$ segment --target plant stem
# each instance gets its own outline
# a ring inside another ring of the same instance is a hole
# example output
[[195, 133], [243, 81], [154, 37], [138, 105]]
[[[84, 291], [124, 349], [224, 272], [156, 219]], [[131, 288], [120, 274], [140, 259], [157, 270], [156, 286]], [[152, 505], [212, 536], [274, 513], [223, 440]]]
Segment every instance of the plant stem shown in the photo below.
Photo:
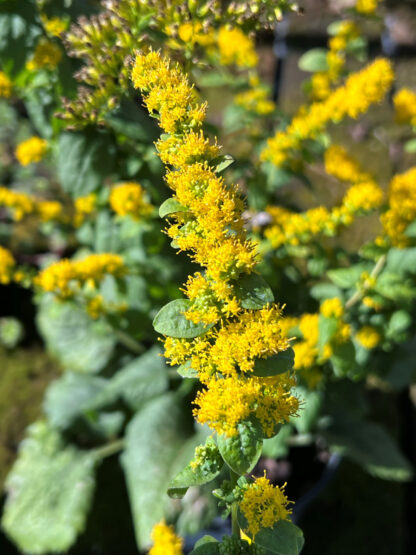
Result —
[[124, 331], [118, 329], [114, 331], [118, 341], [131, 351], [137, 354], [142, 354], [144, 350], [144, 347], [132, 337]]
[[[370, 287], [364, 282], [362, 289], [357, 290], [349, 300], [347, 301], [345, 306], [347, 309], [350, 308], [358, 302], [364, 294], [366, 290]], [[386, 261], [386, 255], [382, 255], [377, 262], [374, 267], [370, 275], [371, 278], [376, 278], [379, 274], [383, 268]]]
[[[240, 527], [238, 523], [237, 514], [238, 510], [238, 506], [237, 502], [234, 502], [231, 507], [231, 517], [232, 535], [237, 535], [235, 536], [240, 537]], [[239, 480], [239, 475], [234, 472], [230, 469], [230, 478], [231, 486], [234, 488], [237, 483], [238, 478]]]
[[95, 450], [95, 456], [99, 459], [103, 459], [108, 457], [120, 451], [124, 448], [125, 443], [124, 439], [118, 439], [106, 445]]

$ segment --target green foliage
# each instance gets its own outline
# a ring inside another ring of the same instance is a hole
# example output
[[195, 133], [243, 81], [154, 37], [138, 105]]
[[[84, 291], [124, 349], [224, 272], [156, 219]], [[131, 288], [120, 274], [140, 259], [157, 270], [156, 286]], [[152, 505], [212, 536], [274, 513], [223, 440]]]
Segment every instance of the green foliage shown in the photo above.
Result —
[[253, 371], [253, 375], [260, 377], [269, 377], [284, 373], [292, 369], [294, 364], [294, 352], [292, 348], [288, 348], [288, 349], [266, 359], [257, 359]]
[[290, 522], [281, 520], [275, 524], [273, 528], [263, 528], [256, 536], [255, 543], [263, 549], [266, 554], [285, 555], [298, 555], [302, 550], [304, 543], [303, 533], [299, 528]]
[[261, 455], [262, 447], [262, 432], [259, 424], [249, 421], [238, 423], [238, 432], [235, 436], [229, 437], [222, 434], [218, 435], [217, 444], [222, 457], [231, 470], [239, 475], [247, 473], [253, 469]]
[[94, 489], [94, 469], [96, 461], [93, 454], [80, 451], [71, 446], [65, 446], [59, 434], [42, 420], [29, 427], [28, 434], [21, 447], [18, 459], [7, 479], [5, 488], [9, 493], [2, 520], [2, 525], [7, 534], [16, 542], [22, 552], [37, 554], [66, 551], [73, 543], [80, 532], [84, 530], [88, 511], [90, 506]]
[[196, 324], [186, 318], [184, 314], [191, 306], [191, 301], [184, 299], [177, 299], [167, 304], [158, 312], [153, 321], [153, 327], [158, 333], [178, 338], [192, 338], [201, 335], [214, 325], [201, 323]]
[[242, 276], [236, 283], [236, 293], [237, 299], [241, 301], [242, 307], [248, 309], [259, 309], [274, 301], [274, 296], [270, 287], [264, 279], [260, 275], [254, 274], [248, 274], [250, 275]]
[[325, 48], [316, 48], [311, 50], [310, 50], [301, 56], [298, 62], [299, 68], [304, 71], [309, 72], [328, 71], [328, 65], [326, 56], [327, 52]]

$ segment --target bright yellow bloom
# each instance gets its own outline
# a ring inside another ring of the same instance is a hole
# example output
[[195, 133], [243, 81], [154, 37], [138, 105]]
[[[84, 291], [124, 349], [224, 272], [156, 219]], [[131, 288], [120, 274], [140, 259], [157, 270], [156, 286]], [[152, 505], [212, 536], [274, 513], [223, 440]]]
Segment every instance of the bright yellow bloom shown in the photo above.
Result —
[[409, 123], [412, 125], [416, 125], [416, 93], [411, 90], [407, 88], [402, 88], [394, 95], [393, 99], [395, 110], [395, 114], [397, 123], [404, 124]]
[[368, 350], [374, 349], [381, 341], [381, 336], [379, 332], [375, 328], [371, 326], [365, 326], [356, 332], [355, 337], [358, 342]]
[[36, 210], [40, 217], [43, 222], [54, 221], [58, 221], [62, 219], [63, 215], [63, 206], [57, 201], [38, 201], [36, 205]]
[[153, 541], [153, 545], [149, 552], [149, 555], [182, 555], [183, 551], [182, 550], [183, 542], [181, 538], [175, 534], [173, 526], [168, 526], [163, 520], [153, 527], [151, 536]]
[[356, 183], [356, 182], [369, 180], [370, 176], [366, 173], [362, 171], [358, 163], [350, 157], [346, 150], [342, 146], [336, 145], [331, 145], [325, 152], [324, 156], [325, 168], [326, 172], [340, 180], [345, 182]]
[[59, 296], [64, 298], [73, 296], [80, 289], [82, 285], [88, 282], [93, 287], [103, 279], [108, 273], [117, 277], [122, 276], [127, 272], [122, 257], [118, 255], [109, 253], [103, 253], [101, 254], [92, 254], [81, 260], [76, 260], [72, 261], [67, 259], [60, 260], [40, 272], [34, 281], [37, 286], [47, 292], [53, 292]]
[[416, 166], [406, 172], [395, 176], [390, 182], [388, 193], [389, 208], [381, 217], [381, 221], [383, 225], [384, 231], [389, 238], [394, 246], [401, 248], [409, 244], [410, 240], [405, 234], [407, 226], [416, 219]]
[[324, 316], [330, 318], [330, 317], [341, 318], [344, 313], [344, 307], [341, 301], [338, 297], [328, 299], [324, 300], [320, 307], [320, 313]]
[[137, 220], [148, 215], [153, 211], [153, 207], [148, 203], [145, 192], [141, 185], [133, 182], [116, 185], [111, 191], [110, 198], [110, 205], [116, 214], [123, 216], [130, 216], [134, 219]]
[[313, 100], [320, 101], [326, 99], [330, 95], [331, 91], [331, 80], [327, 72], [316, 72], [311, 79], [311, 95]]
[[253, 41], [248, 37], [239, 28], [229, 28], [224, 26], [219, 29], [217, 40], [220, 56], [220, 60], [223, 65], [232, 65], [234, 64], [242, 68], [247, 68], [256, 66], [258, 62], [258, 58], [255, 49]]
[[384, 197], [383, 192], [379, 186], [371, 181], [359, 183], [349, 188], [343, 200], [343, 204], [345, 207], [353, 212], [363, 211], [367, 212], [378, 208], [382, 205]]
[[244, 491], [243, 497], [239, 504], [241, 510], [248, 522], [248, 527], [244, 531], [254, 539], [257, 533], [263, 528], [272, 528], [279, 520], [289, 520], [289, 516], [292, 511], [286, 507], [290, 502], [284, 492], [284, 486], [280, 488], [271, 484], [267, 478], [264, 476], [256, 479], [253, 483], [249, 484]]
[[13, 274], [13, 270], [15, 266], [15, 261], [13, 256], [11, 252], [7, 249], [0, 246], [0, 284], [8, 284], [12, 279]]
[[3, 206], [7, 208], [12, 212], [14, 220], [19, 221], [25, 216], [31, 213], [35, 210], [35, 202], [31, 197], [24, 193], [13, 191], [5, 187], [0, 187], [0, 206]]
[[392, 85], [394, 75], [391, 63], [386, 59], [379, 59], [362, 70], [349, 76], [344, 85], [334, 90], [328, 98], [321, 102], [316, 102], [307, 107], [302, 108], [285, 131], [280, 131], [273, 137], [268, 140], [268, 145], [263, 151], [261, 155], [262, 160], [268, 160], [280, 167], [293, 153], [298, 151], [303, 141], [309, 139], [313, 139], [324, 130], [326, 125], [331, 121], [337, 123], [347, 117], [356, 118], [367, 111], [370, 106], [381, 101]]
[[12, 83], [8, 77], [4, 72], [0, 71], [0, 97], [7, 98], [11, 97], [12, 89]]
[[356, 11], [362, 14], [367, 15], [373, 14], [376, 10], [380, 0], [357, 0], [355, 7]]
[[47, 141], [38, 137], [34, 136], [20, 143], [16, 148], [15, 155], [20, 164], [24, 166], [41, 161], [45, 154], [47, 150]]
[[76, 226], [80, 226], [86, 217], [94, 212], [97, 200], [97, 195], [94, 193], [90, 193], [90, 194], [77, 198], [74, 203], [75, 211], [75, 217], [74, 222]]
[[49, 19], [44, 15], [41, 15], [42, 25], [43, 23], [44, 28], [48, 35], [55, 36], [59, 37], [67, 28], [67, 22], [64, 20], [57, 17], [53, 17]]
[[41, 40], [37, 45], [33, 56], [26, 64], [27, 69], [31, 71], [35, 71], [43, 68], [47, 68], [52, 69], [56, 67], [60, 61], [62, 57], [62, 52], [60, 48], [54, 43], [50, 41], [46, 40]]
[[256, 87], [236, 95], [235, 99], [235, 103], [249, 111], [254, 112], [260, 115], [265, 115], [269, 114], [275, 110], [275, 105], [273, 101], [269, 99], [269, 94], [266, 88]]

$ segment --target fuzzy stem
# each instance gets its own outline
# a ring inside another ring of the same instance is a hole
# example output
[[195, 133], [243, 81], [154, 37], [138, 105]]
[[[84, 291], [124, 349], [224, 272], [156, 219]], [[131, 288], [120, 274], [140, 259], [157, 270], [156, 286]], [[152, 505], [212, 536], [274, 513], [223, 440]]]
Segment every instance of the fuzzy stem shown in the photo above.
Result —
[[95, 454], [96, 458], [101, 460], [110, 456], [120, 451], [124, 448], [125, 443], [124, 439], [118, 439], [106, 445], [95, 450]]
[[[232, 535], [237, 535], [235, 536], [240, 537], [240, 527], [238, 523], [237, 514], [238, 510], [238, 506], [237, 502], [234, 502], [231, 507], [231, 517]], [[239, 478], [239, 475], [234, 472], [230, 469], [230, 481], [233, 488], [235, 487]]]
[[145, 350], [143, 346], [132, 337], [128, 334], [122, 330], [116, 329], [114, 331], [118, 341], [131, 351], [137, 354], [142, 354]]

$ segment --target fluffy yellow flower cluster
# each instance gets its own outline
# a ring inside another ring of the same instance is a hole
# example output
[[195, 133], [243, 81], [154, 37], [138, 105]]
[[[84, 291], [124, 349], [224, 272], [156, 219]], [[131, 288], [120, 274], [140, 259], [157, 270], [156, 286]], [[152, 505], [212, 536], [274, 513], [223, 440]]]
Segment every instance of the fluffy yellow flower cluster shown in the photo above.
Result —
[[281, 488], [273, 486], [265, 476], [257, 478], [245, 488], [242, 499], [239, 503], [240, 508], [248, 523], [248, 527], [244, 531], [254, 539], [257, 533], [263, 528], [273, 527], [279, 520], [289, 520], [289, 516], [292, 511], [288, 509], [289, 501], [284, 492], [285, 485]]
[[[161, 159], [177, 168], [168, 172], [166, 180], [178, 204], [171, 218], [175, 221], [166, 231], [179, 249], [190, 251], [192, 259], [206, 270], [203, 274], [199, 272], [189, 278], [184, 291], [192, 303], [185, 315], [190, 321], [223, 325], [191, 340], [167, 337], [165, 341], [166, 357], [170, 359], [170, 364], [188, 363], [197, 371], [206, 388], [197, 395], [195, 415], [200, 422], [208, 422], [214, 430], [231, 436], [237, 433], [237, 425], [254, 412], [262, 423], [265, 434], [272, 434], [272, 428], [298, 410], [298, 400], [289, 394], [294, 379], [284, 374], [277, 380], [251, 377], [251, 373], [256, 358], [265, 358], [286, 349], [288, 344], [279, 331], [281, 312], [277, 306], [267, 307], [260, 311], [246, 310], [241, 307], [235, 291], [235, 280], [243, 274], [251, 274], [256, 264], [255, 244], [247, 240], [242, 219], [243, 204], [235, 186], [227, 187], [212, 165], [212, 160], [218, 155], [218, 147], [211, 144], [199, 129], [204, 118], [194, 118], [193, 113], [204, 113], [196, 102], [195, 92], [177, 66], [161, 59], [157, 52], [136, 56], [132, 74], [133, 84], [144, 92], [144, 102], [160, 114], [161, 126], [166, 130], [164, 119], [165, 106], [171, 106], [181, 98], [181, 103], [174, 112], [178, 119], [169, 123], [168, 128], [175, 128], [176, 134], [160, 139], [157, 145]], [[179, 98], [176, 94], [176, 89], [182, 91]], [[155, 97], [158, 101], [157, 109], [154, 102]]]
[[97, 196], [94, 192], [89, 194], [78, 198], [74, 201], [75, 215], [74, 220], [75, 226], [81, 225], [87, 216], [93, 213], [95, 209], [97, 200]]
[[108, 274], [118, 277], [122, 276], [127, 272], [122, 257], [116, 254], [108, 253], [102, 253], [100, 254], [92, 254], [81, 260], [76, 260], [72, 261], [67, 259], [60, 260], [40, 272], [33, 282], [46, 292], [52, 292], [63, 298], [69, 298], [79, 291], [82, 285], [86, 283], [92, 287], [94, 287]]
[[388, 60], [383, 58], [377, 60], [362, 70], [349, 76], [344, 85], [334, 90], [329, 97], [321, 102], [315, 102], [299, 111], [285, 131], [280, 131], [273, 137], [268, 140], [268, 144], [261, 154], [261, 159], [270, 161], [279, 167], [300, 149], [303, 141], [316, 138], [330, 121], [338, 123], [346, 117], [355, 118], [366, 112], [371, 105], [381, 101], [391, 86], [394, 78], [392, 66]]
[[48, 35], [58, 37], [66, 30], [67, 26], [67, 22], [64, 20], [57, 17], [48, 18], [44, 15], [41, 15], [41, 19], [43, 26], [45, 30]]
[[183, 551], [182, 550], [183, 542], [181, 538], [175, 534], [173, 526], [169, 526], [163, 521], [162, 521], [153, 527], [151, 537], [153, 541], [153, 545], [149, 552], [149, 555], [182, 555]]
[[41, 161], [45, 154], [47, 150], [47, 141], [38, 137], [34, 136], [20, 143], [17, 147], [15, 151], [15, 155], [20, 164], [24, 166], [37, 162]]
[[357, 0], [355, 7], [358, 13], [365, 15], [369, 15], [373, 14], [376, 10], [380, 0]]
[[0, 207], [3, 206], [10, 210], [15, 221], [19, 221], [24, 217], [30, 214], [38, 215], [42, 221], [59, 221], [64, 220], [63, 207], [59, 202], [55, 201], [40, 200], [21, 192], [13, 191], [5, 187], [0, 187]]
[[232, 65], [234, 64], [239, 67], [246, 68], [257, 66], [258, 58], [254, 48], [254, 42], [248, 37], [238, 28], [229, 28], [224, 26], [219, 29], [217, 40], [220, 56], [220, 62], [224, 65]]
[[258, 78], [250, 81], [252, 86], [249, 90], [242, 92], [236, 95], [234, 100], [237, 105], [243, 107], [248, 111], [253, 112], [259, 115], [267, 115], [273, 112], [276, 107], [273, 101], [269, 97], [269, 91], [265, 88], [260, 86]]
[[324, 300], [320, 307], [320, 313], [324, 316], [328, 318], [334, 317], [337, 318], [341, 318], [344, 313], [344, 307], [341, 301], [338, 297], [335, 297]]
[[359, 30], [355, 23], [349, 20], [341, 21], [336, 33], [329, 41], [329, 49], [326, 56], [328, 70], [317, 72], [311, 77], [311, 95], [314, 100], [320, 101], [325, 99], [331, 94], [331, 85], [340, 79], [341, 74], [346, 62], [346, 50], [350, 42], [359, 36]]
[[44, 68], [54, 69], [59, 63], [61, 59], [62, 55], [61, 49], [54, 43], [48, 40], [42, 39], [36, 46], [33, 56], [26, 64], [27, 69], [31, 71], [35, 71]]
[[379, 332], [375, 328], [371, 326], [365, 326], [358, 330], [355, 335], [355, 338], [361, 345], [370, 350], [375, 348], [379, 344], [381, 340], [381, 336]]
[[9, 78], [4, 72], [0, 71], [0, 98], [8, 98], [11, 96], [12, 90], [12, 83]]
[[0, 246], [0, 284], [8, 284], [12, 280], [14, 267], [15, 267], [15, 262], [14, 258], [12, 254], [9, 250], [5, 248]]
[[396, 121], [401, 124], [406, 124], [410, 123], [411, 125], [416, 126], [416, 93], [411, 90], [407, 88], [402, 88], [394, 95], [393, 99], [395, 111]]
[[133, 182], [116, 185], [111, 191], [110, 196], [110, 205], [116, 214], [123, 216], [130, 216], [136, 220], [141, 218], [149, 214], [153, 211], [153, 207], [147, 200], [145, 192], [141, 185]]
[[284, 244], [295, 245], [308, 242], [315, 236], [321, 233], [332, 236], [340, 226], [351, 225], [358, 214], [367, 213], [378, 208], [382, 205], [384, 197], [382, 189], [375, 183], [370, 175], [362, 171], [357, 162], [351, 158], [343, 148], [334, 144], [325, 151], [325, 168], [327, 172], [342, 181], [348, 181], [354, 183], [347, 191], [342, 200], [341, 204], [330, 210], [322, 206], [311, 209], [303, 213], [296, 213], [281, 207], [268, 207], [267, 211], [272, 218], [272, 224], [267, 227], [264, 232], [265, 237], [269, 240], [272, 248], [277, 248]]
[[410, 240], [405, 234], [407, 226], [416, 219], [416, 166], [406, 172], [395, 176], [390, 182], [388, 192], [388, 197], [389, 209], [380, 217], [382, 222], [385, 234], [389, 237], [392, 244], [397, 247], [402, 248], [409, 244]]

